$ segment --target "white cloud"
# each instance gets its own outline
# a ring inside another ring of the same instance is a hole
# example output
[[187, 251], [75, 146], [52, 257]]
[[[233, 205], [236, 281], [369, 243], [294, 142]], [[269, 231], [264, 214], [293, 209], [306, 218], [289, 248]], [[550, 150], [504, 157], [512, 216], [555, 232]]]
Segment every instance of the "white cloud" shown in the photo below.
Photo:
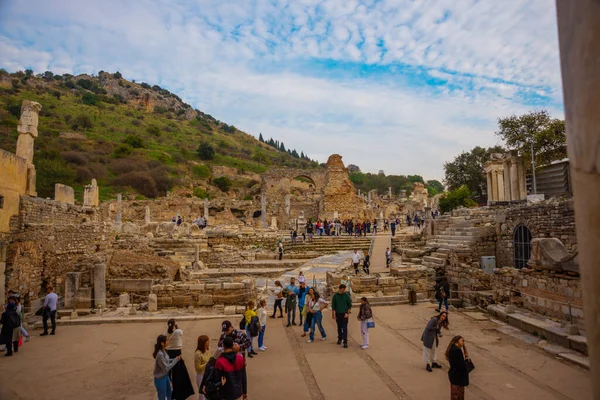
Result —
[[[10, 70], [32, 68], [38, 72], [49, 69], [59, 73], [119, 70], [126, 77], [158, 84], [176, 92], [194, 106], [256, 135], [260, 131], [325, 162], [330, 153], [339, 152], [346, 160], [373, 172], [383, 168], [388, 173], [418, 173], [429, 177], [442, 178], [442, 162], [475, 145], [492, 145], [498, 143], [493, 134], [496, 117], [529, 110], [524, 95], [547, 96], [552, 113], [561, 114], [560, 76], [554, 5], [545, 0], [499, 2], [462, 0], [401, 1], [294, 0], [267, 0], [243, 1], [203, 0], [196, 3], [159, 0], [84, 2], [40, 1], [0, 3], [0, 66]], [[411, 80], [413, 72], [447, 81], [445, 85], [432, 87]], [[355, 69], [328, 71], [314, 61], [355, 63]], [[390, 68], [386, 74], [366, 73], [369, 67]]]

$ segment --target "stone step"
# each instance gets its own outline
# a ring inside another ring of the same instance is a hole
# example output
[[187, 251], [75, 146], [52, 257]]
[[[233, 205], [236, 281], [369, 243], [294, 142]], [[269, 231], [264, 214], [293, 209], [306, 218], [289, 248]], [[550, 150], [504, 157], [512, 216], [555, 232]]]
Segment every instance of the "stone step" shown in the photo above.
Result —
[[439, 265], [445, 265], [446, 261], [446, 259], [434, 257], [435, 256], [424, 256], [423, 258], [423, 262], [431, 263]]
[[433, 257], [435, 257], [440, 259], [447, 260], [448, 258], [448, 254], [444, 253], [436, 252], [432, 252], [430, 255]]
[[438, 248], [436, 252], [439, 253], [444, 254], [448, 256], [449, 256], [452, 251], [452, 249], [446, 248]]

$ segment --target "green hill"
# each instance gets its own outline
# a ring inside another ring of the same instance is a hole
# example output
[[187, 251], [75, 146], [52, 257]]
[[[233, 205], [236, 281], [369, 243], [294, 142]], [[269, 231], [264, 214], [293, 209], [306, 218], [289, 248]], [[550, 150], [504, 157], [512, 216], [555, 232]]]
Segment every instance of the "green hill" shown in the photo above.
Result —
[[[37, 188], [40, 197], [54, 197], [54, 183], [59, 182], [73, 186], [78, 194], [82, 195], [81, 187], [95, 177], [101, 188], [101, 199], [111, 198], [119, 191], [149, 198], [160, 196], [171, 190], [201, 197], [224, 195], [223, 191], [234, 190], [240, 198], [258, 194], [259, 183], [255, 175], [273, 167], [318, 168], [317, 163], [295, 150], [286, 150], [284, 144], [270, 140], [266, 143], [184, 103], [178, 96], [158, 86], [127, 81], [117, 72], [113, 74], [100, 71], [97, 76], [81, 75], [55, 75], [49, 71], [35, 76], [31, 70], [9, 73], [0, 69], [0, 148], [11, 152], [15, 151], [21, 102], [26, 99], [39, 102], [43, 107], [39, 117], [39, 137], [35, 142], [34, 162], [37, 170]], [[233, 169], [219, 169], [219, 178], [212, 179], [216, 165]]]

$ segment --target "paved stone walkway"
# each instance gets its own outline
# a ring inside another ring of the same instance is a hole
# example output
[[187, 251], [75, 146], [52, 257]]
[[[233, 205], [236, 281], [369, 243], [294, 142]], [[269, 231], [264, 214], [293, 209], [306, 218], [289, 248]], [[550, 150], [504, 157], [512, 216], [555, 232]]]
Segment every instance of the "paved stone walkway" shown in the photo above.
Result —
[[386, 248], [391, 246], [391, 236], [389, 232], [379, 232], [376, 236], [374, 242], [372, 255], [370, 269], [370, 273], [379, 273], [388, 272], [389, 270], [386, 266], [386, 258], [385, 256]]
[[[481, 321], [460, 313], [451, 313], [451, 330], [442, 337], [438, 353], [445, 369], [427, 373], [421, 359], [420, 335], [428, 319], [435, 313], [430, 303], [415, 306], [374, 307], [376, 328], [371, 331], [371, 347], [364, 351], [360, 349], [361, 337], [358, 324], [353, 313], [350, 326], [350, 348], [346, 349], [336, 345], [335, 324], [328, 312], [324, 319], [328, 340], [307, 344], [299, 328], [285, 329], [282, 319], [269, 320], [266, 335], [267, 352], [260, 354], [248, 363], [249, 385], [249, 399], [274, 400], [284, 398], [293, 400], [402, 399], [449, 399], [447, 367], [442, 354], [450, 338], [456, 334], [464, 335], [476, 367], [466, 394], [466, 399], [591, 400], [589, 371], [554, 358], [537, 347], [497, 332], [492, 321]], [[155, 398], [152, 380], [152, 345], [157, 335], [163, 332], [167, 324], [149, 323], [61, 327], [57, 336], [35, 337], [13, 358], [0, 357], [0, 399], [29, 400], [114, 399], [147, 400]], [[219, 332], [220, 320], [186, 321], [179, 324], [184, 331], [184, 356], [189, 372], [193, 375], [193, 351], [198, 334], [209, 334], [214, 349]], [[231, 320], [237, 324], [238, 316]]]

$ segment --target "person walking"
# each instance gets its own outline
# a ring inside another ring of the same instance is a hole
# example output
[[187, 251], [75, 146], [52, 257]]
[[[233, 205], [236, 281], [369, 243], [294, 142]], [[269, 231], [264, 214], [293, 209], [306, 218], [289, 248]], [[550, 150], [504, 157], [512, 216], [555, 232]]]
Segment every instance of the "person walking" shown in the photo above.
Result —
[[227, 336], [223, 342], [223, 353], [215, 363], [216, 380], [222, 382], [221, 395], [223, 400], [230, 400], [247, 399], [247, 377], [244, 357], [235, 351], [233, 338]]
[[369, 348], [369, 340], [368, 323], [373, 317], [372, 311], [369, 303], [367, 297], [361, 297], [361, 304], [358, 315], [357, 319], [361, 324], [361, 333], [363, 340], [363, 344], [361, 345], [361, 349], [365, 349]]
[[199, 395], [198, 400], [205, 400], [206, 398], [202, 391], [202, 383], [207, 364], [211, 357], [210, 352], [209, 354], [210, 342], [209, 337], [205, 335], [198, 336], [197, 345], [194, 357], [194, 363], [196, 374], [196, 381], [198, 388]]
[[259, 354], [254, 351], [254, 337], [258, 335], [259, 332], [252, 332], [252, 324], [256, 321], [253, 321], [254, 318], [259, 319], [256, 313], [254, 310], [255, 304], [253, 300], [250, 300], [247, 304], [245, 313], [244, 314], [245, 318], [245, 322], [246, 334], [250, 341], [250, 345], [247, 349], [249, 358], [253, 358], [253, 356]]
[[368, 254], [366, 254], [364, 259], [363, 266], [363, 271], [368, 275], [370, 274], [369, 270], [370, 264], [370, 258]]
[[267, 302], [265, 299], [261, 299], [259, 302], [258, 316], [260, 325], [261, 326], [258, 338], [258, 347], [260, 351], [266, 351], [267, 347], [264, 344], [264, 337], [267, 325], [267, 317], [268, 313], [266, 308], [267, 306]]
[[391, 251], [389, 247], [388, 248], [387, 246], [385, 255], [386, 259], [386, 267], [389, 268], [392, 260]]
[[442, 303], [445, 307], [447, 313], [449, 309], [448, 302], [449, 297], [450, 299], [450, 288], [449, 283], [447, 277], [443, 276], [441, 281], [436, 284], [434, 288], [436, 292], [436, 299], [438, 299], [439, 305], [435, 312], [440, 312], [442, 308]]
[[390, 222], [391, 234], [393, 238], [395, 236], [396, 228], [396, 219], [392, 219], [391, 224]]
[[227, 337], [231, 337], [234, 342], [234, 351], [243, 353], [251, 346], [251, 342], [246, 333], [240, 330], [235, 329], [232, 324], [229, 320], [224, 320], [222, 323], [222, 333], [218, 342], [218, 347], [222, 350], [224, 341]]
[[5, 344], [6, 348], [5, 358], [13, 355], [13, 350], [18, 353], [18, 344], [20, 336], [20, 328], [21, 320], [19, 315], [16, 310], [16, 305], [14, 297], [10, 297], [5, 311], [2, 314], [0, 318], [0, 323], [2, 327], [0, 331], [0, 344]]
[[272, 291], [275, 297], [274, 302], [274, 306], [273, 313], [270, 318], [276, 318], [276, 313], [278, 307], [281, 315], [277, 318], [283, 318], [283, 315], [282, 302], [284, 298], [283, 295], [283, 289], [282, 285], [280, 281], [275, 281], [275, 287]]
[[333, 295], [332, 302], [332, 318], [336, 320], [338, 335], [338, 339], [337, 344], [340, 345], [343, 341], [343, 347], [348, 349], [348, 324], [349, 314], [351, 313], [352, 303], [350, 295], [346, 291], [346, 286], [340, 283], [338, 292]]
[[309, 339], [306, 343], [312, 343], [315, 339], [314, 335], [315, 333], [315, 327], [318, 327], [319, 331], [321, 335], [321, 341], [326, 340], [327, 335], [322, 325], [322, 321], [323, 317], [322, 313], [324, 309], [329, 305], [324, 299], [320, 298], [320, 296], [317, 291], [310, 292], [309, 306], [307, 311], [311, 316], [311, 327], [310, 332]]
[[[194, 389], [189, 376], [188, 371], [183, 360], [181, 362], [177, 363], [169, 372], [173, 387], [173, 391], [172, 396], [173, 400], [184, 400], [193, 395], [194, 393]], [[165, 350], [170, 358], [175, 358], [182, 354], [182, 339], [183, 331], [179, 329], [174, 319], [169, 319], [167, 322], [168, 326], [166, 331], [164, 334], [167, 338]]]
[[43, 305], [42, 319], [43, 325], [43, 333], [39, 336], [44, 336], [48, 335], [48, 326], [47, 322], [50, 318], [52, 330], [50, 334], [55, 336], [56, 328], [56, 315], [58, 303], [58, 296], [54, 292], [52, 286], [48, 286], [47, 291], [48, 293], [45, 298]]
[[357, 249], [355, 249], [352, 255], [352, 262], [356, 276], [357, 275], [359, 274], [359, 270], [360, 256]]
[[169, 373], [181, 359], [181, 355], [176, 356], [175, 358], [171, 359], [165, 350], [167, 341], [167, 336], [163, 335], [158, 335], [154, 348], [153, 357], [155, 361], [153, 374], [154, 378], [154, 384], [157, 392], [158, 400], [172, 400], [172, 394], [171, 381], [169, 375]]
[[290, 284], [285, 287], [284, 294], [286, 298], [285, 308], [286, 310], [288, 323], [287, 323], [286, 327], [289, 327], [293, 325], [297, 325], [295, 320], [296, 318], [296, 311], [298, 296], [299, 291], [295, 284], [295, 278], [290, 278]]
[[432, 372], [432, 368], [441, 368], [441, 366], [437, 363], [436, 350], [439, 344], [439, 337], [442, 337], [441, 330], [443, 328], [448, 329], [449, 325], [448, 317], [446, 312], [442, 312], [437, 316], [431, 318], [422, 334], [421, 339], [423, 343], [423, 359], [426, 364], [426, 369], [428, 372]]
[[[300, 281], [300, 286], [298, 290], [298, 307], [300, 318], [299, 325], [303, 325], [303, 309], [305, 305], [306, 297], [310, 288], [310, 287], [306, 285], [305, 278], [301, 283]], [[303, 279], [305, 277], [301, 275]]]
[[469, 359], [469, 355], [462, 336], [459, 335], [454, 337], [450, 342], [445, 353], [446, 358], [449, 362], [450, 366], [448, 373], [449, 380], [451, 385], [451, 400], [465, 400], [465, 387], [469, 385], [469, 373], [470, 371], [468, 365], [470, 364], [472, 370], [473, 366]]
[[305, 305], [302, 311], [302, 314], [304, 314], [304, 318], [303, 331], [302, 337], [305, 337], [309, 331], [311, 326], [312, 317], [312, 313], [309, 312], [309, 310], [311, 305], [310, 303], [313, 298], [314, 292], [314, 288], [309, 288], [306, 297], [305, 301]]

